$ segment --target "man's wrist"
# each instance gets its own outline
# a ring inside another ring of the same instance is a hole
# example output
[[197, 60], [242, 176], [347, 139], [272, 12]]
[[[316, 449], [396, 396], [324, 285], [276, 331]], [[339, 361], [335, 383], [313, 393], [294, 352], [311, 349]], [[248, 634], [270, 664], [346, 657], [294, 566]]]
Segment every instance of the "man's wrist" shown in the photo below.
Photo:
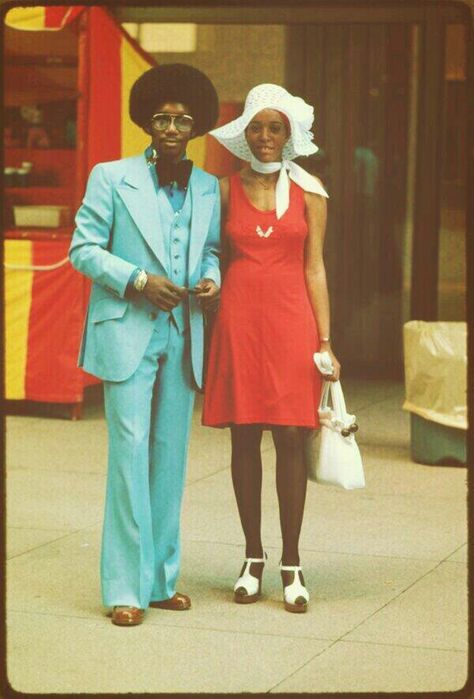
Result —
[[145, 270], [140, 269], [138, 273], [133, 281], [133, 285], [136, 291], [142, 293], [148, 281], [148, 276]]

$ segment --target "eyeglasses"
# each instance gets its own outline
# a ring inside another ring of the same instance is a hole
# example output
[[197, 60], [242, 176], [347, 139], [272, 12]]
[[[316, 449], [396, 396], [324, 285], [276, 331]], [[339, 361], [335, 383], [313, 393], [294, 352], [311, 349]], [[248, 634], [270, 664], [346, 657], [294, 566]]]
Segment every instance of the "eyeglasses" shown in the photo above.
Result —
[[192, 130], [194, 122], [193, 118], [188, 115], [174, 115], [166, 113], [157, 113], [151, 117], [151, 126], [154, 131], [165, 131], [173, 124], [178, 131], [184, 133], [188, 133]]

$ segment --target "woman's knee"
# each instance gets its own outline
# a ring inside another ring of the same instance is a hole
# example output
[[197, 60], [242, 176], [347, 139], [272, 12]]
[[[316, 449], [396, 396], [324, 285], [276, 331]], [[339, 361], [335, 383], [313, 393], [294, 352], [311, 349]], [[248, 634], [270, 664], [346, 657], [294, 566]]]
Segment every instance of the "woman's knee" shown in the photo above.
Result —
[[301, 447], [302, 443], [302, 428], [295, 426], [279, 426], [272, 429], [272, 435], [275, 447], [277, 450], [282, 449], [297, 449]]

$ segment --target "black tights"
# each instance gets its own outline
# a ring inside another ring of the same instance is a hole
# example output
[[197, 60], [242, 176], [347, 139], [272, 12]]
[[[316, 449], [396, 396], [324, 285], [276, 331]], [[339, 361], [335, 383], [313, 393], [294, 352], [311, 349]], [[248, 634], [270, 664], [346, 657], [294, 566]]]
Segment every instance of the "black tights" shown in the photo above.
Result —
[[[303, 457], [303, 430], [297, 427], [287, 426], [273, 426], [271, 430], [276, 452], [276, 484], [279, 504], [280, 520], [283, 546], [282, 553], [282, 565], [299, 565], [298, 544], [303, 516], [306, 493], [307, 475]], [[261, 425], [236, 425], [231, 427], [232, 451], [231, 467], [233, 484], [238, 508], [246, 543], [246, 557], [262, 558], [263, 554], [261, 538], [261, 505], [262, 465], [260, 447], [263, 429]]]

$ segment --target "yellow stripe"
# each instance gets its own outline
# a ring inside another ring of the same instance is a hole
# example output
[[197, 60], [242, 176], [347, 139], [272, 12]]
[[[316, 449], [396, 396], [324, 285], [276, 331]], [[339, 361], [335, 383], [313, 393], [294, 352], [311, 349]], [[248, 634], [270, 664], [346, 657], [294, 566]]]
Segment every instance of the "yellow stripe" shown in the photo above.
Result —
[[203, 168], [205, 164], [206, 152], [206, 136], [202, 136], [191, 140], [187, 147], [187, 155], [193, 162], [197, 166]]
[[124, 37], [122, 37], [120, 53], [121, 69], [121, 157], [127, 157], [139, 153], [145, 149], [149, 143], [150, 138], [142, 129], [138, 127], [130, 120], [128, 106], [129, 96], [132, 85], [140, 75], [151, 67]]
[[[27, 271], [18, 271], [5, 269], [5, 390], [7, 399], [25, 399], [25, 379], [27, 359], [29, 319], [32, 295], [33, 272]], [[5, 245], [5, 263], [11, 264], [32, 265], [32, 241], [26, 241], [6, 240]]]
[[30, 7], [28, 8], [13, 8], [8, 11], [5, 17], [5, 24], [16, 29], [35, 31], [45, 29], [45, 7]]

